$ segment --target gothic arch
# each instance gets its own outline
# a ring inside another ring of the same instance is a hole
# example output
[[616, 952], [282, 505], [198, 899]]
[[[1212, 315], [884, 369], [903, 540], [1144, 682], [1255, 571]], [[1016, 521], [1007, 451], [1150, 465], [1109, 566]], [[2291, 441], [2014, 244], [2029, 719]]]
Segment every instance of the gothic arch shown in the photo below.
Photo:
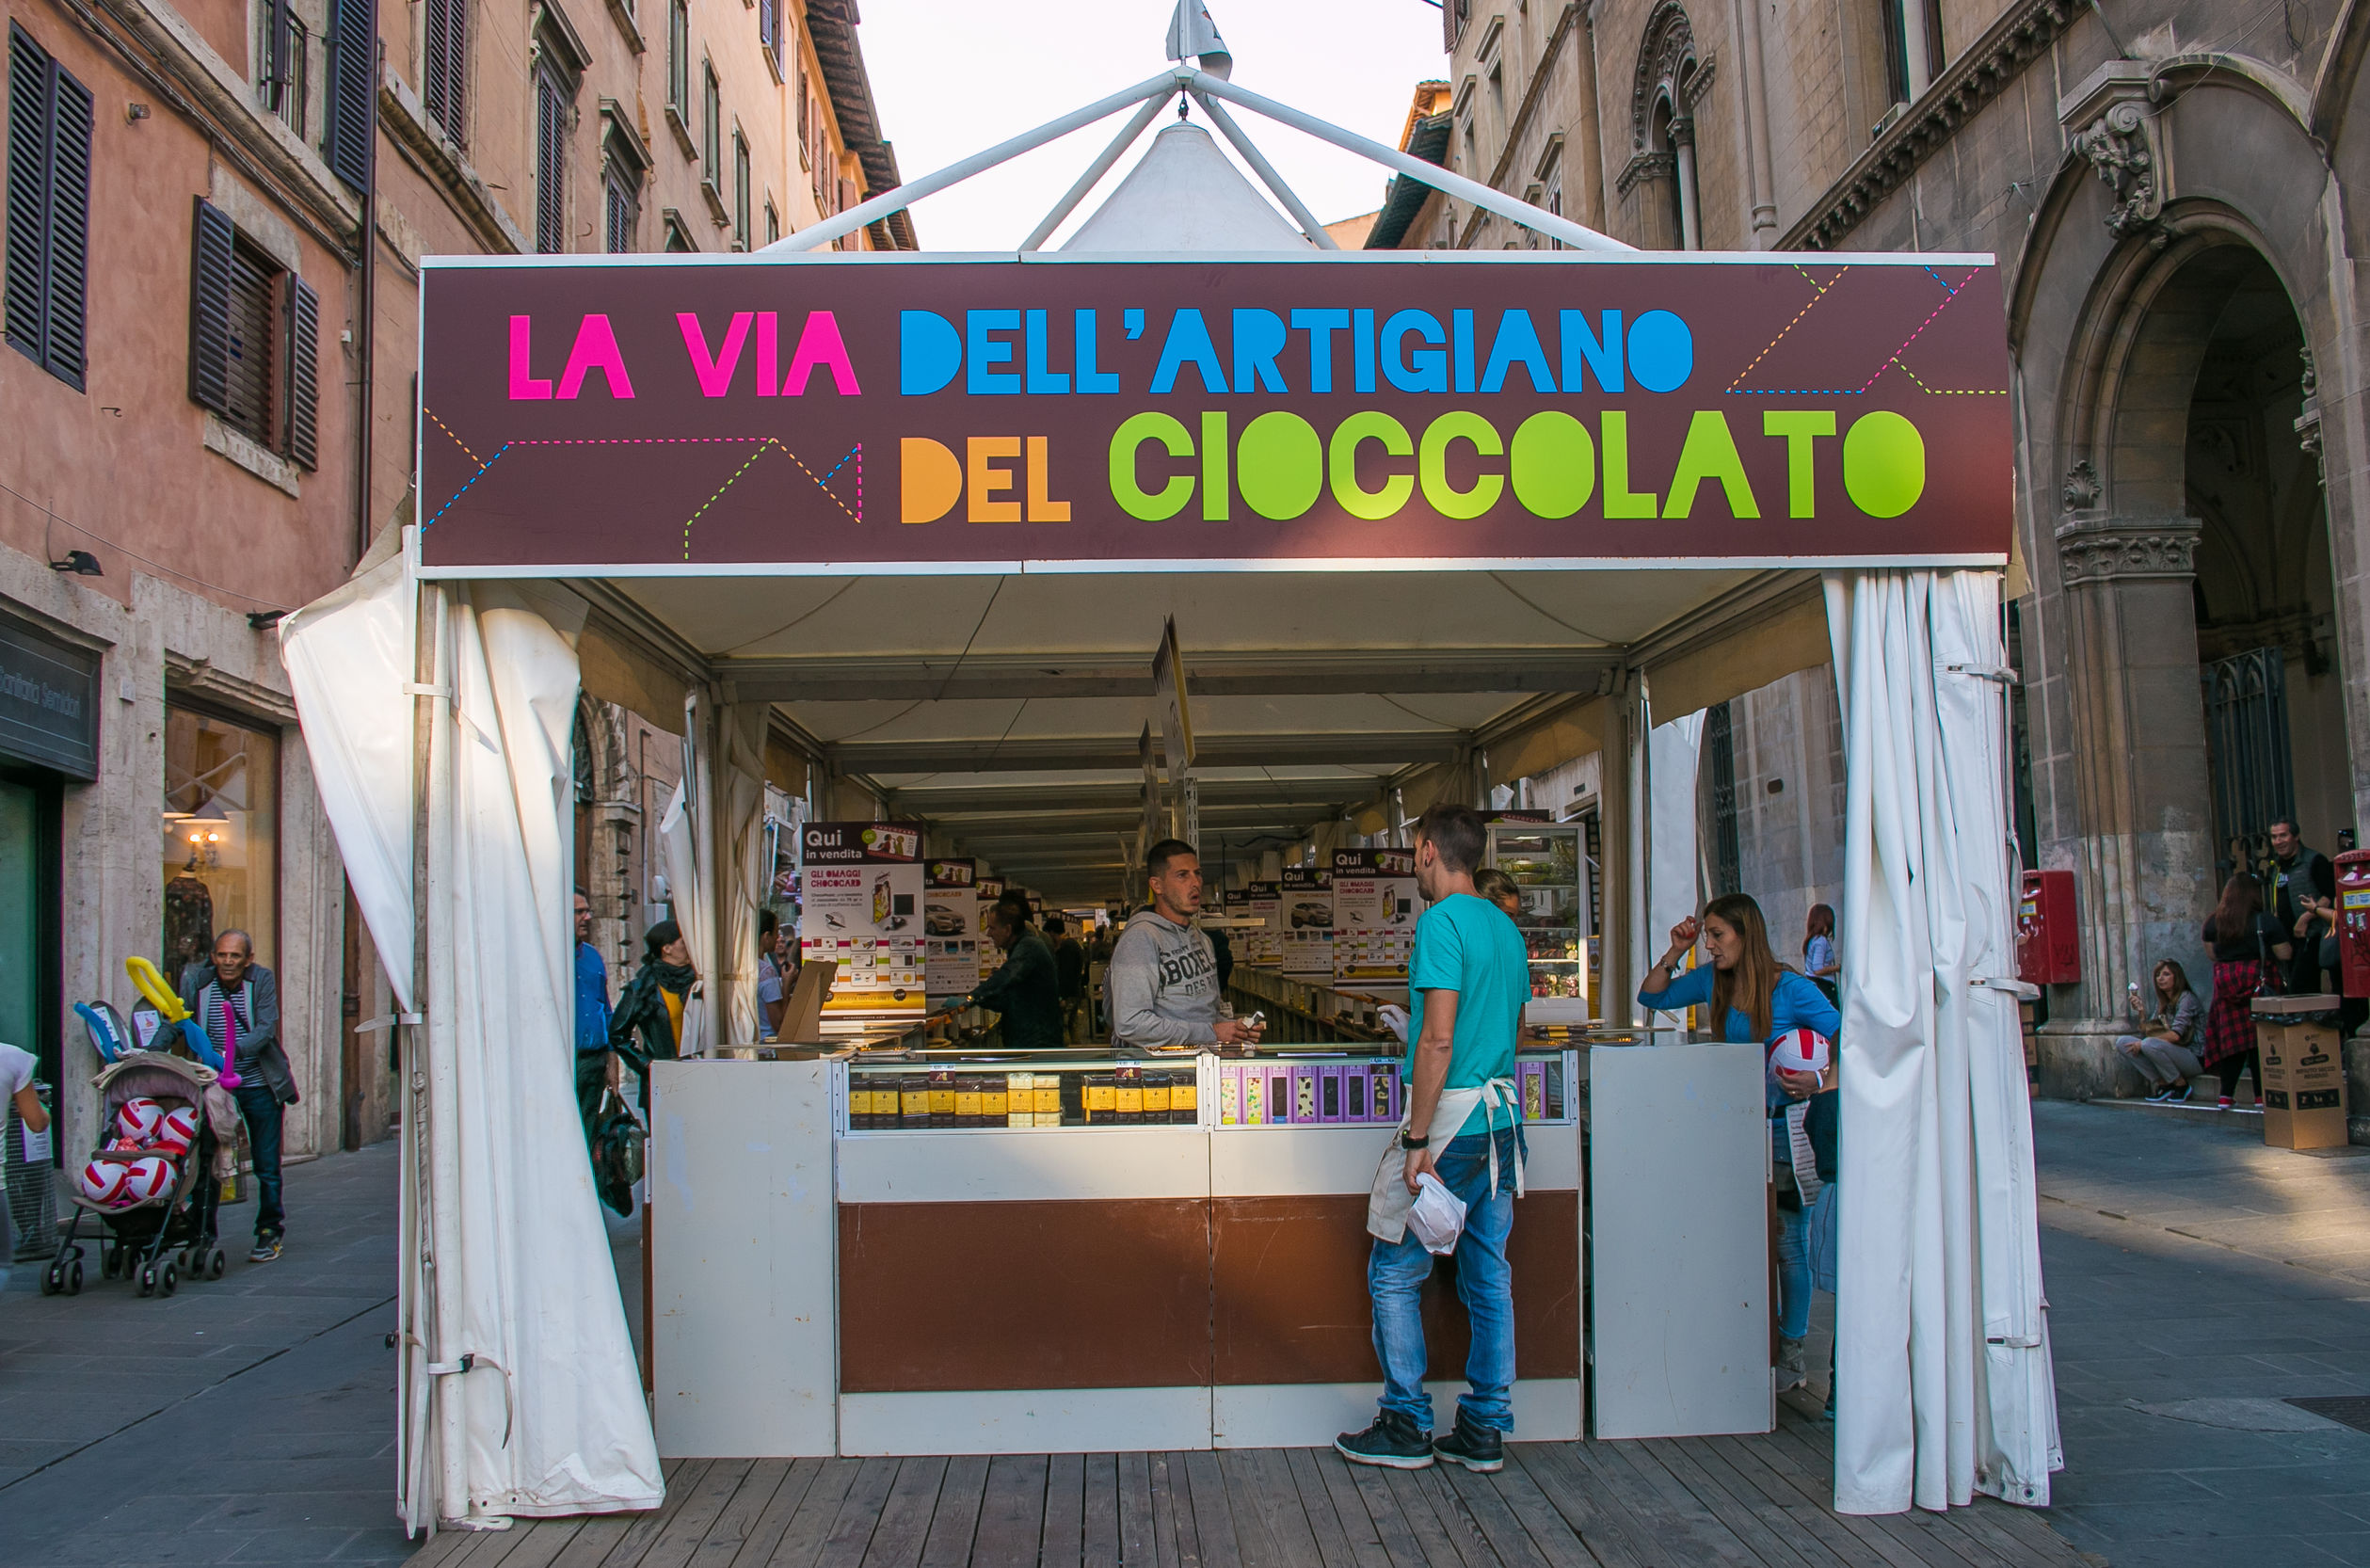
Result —
[[1640, 153], [1655, 152], [1657, 109], [1666, 104], [1673, 118], [1684, 120], [1709, 81], [1712, 57], [1700, 53], [1682, 0], [1659, 0], [1650, 13], [1641, 39], [1633, 88], [1633, 150]]

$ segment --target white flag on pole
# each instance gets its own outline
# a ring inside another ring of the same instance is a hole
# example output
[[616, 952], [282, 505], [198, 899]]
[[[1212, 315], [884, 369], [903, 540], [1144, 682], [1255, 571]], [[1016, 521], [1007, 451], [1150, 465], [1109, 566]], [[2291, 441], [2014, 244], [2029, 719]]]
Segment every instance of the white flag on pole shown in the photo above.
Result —
[[1203, 0], [1178, 0], [1167, 35], [1167, 56], [1174, 60], [1195, 58], [1203, 71], [1223, 80], [1229, 77], [1232, 56]]

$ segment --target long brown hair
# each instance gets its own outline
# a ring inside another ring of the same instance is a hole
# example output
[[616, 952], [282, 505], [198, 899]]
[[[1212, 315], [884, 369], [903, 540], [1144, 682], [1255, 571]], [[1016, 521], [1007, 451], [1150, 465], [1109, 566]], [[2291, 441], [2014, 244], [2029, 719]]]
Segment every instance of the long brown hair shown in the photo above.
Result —
[[2235, 873], [2225, 883], [2213, 918], [2217, 939], [2224, 943], [2234, 942], [2247, 934], [2256, 914], [2262, 909], [2261, 883], [2254, 873], [2243, 871]]
[[1772, 1000], [1780, 969], [1769, 942], [1765, 919], [1757, 903], [1750, 895], [1731, 894], [1713, 899], [1705, 907], [1705, 917], [1716, 917], [1738, 934], [1741, 949], [1734, 968], [1716, 971], [1710, 1006], [1714, 1029], [1724, 1031], [1730, 1010], [1743, 1011], [1751, 1021], [1754, 1041], [1766, 1042], [1772, 1029]]
[[1833, 907], [1825, 904], [1818, 904], [1810, 908], [1806, 922], [1805, 944], [1811, 939], [1822, 936], [1832, 939], [1834, 936], [1835, 919]]

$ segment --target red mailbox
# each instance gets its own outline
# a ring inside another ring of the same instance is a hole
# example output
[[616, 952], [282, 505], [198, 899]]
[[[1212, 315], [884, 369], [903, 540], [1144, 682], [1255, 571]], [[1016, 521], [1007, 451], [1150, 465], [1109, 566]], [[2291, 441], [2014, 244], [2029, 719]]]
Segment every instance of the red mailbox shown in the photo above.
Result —
[[2339, 961], [2343, 995], [2357, 998], [2370, 997], [2370, 850], [2354, 850], [2337, 856], [2335, 862], [2337, 881]]
[[2071, 871], [2026, 871], [2023, 874], [2017, 926], [2019, 979], [2032, 984], [2077, 984], [2081, 978], [2078, 934], [2075, 922], [2074, 876]]

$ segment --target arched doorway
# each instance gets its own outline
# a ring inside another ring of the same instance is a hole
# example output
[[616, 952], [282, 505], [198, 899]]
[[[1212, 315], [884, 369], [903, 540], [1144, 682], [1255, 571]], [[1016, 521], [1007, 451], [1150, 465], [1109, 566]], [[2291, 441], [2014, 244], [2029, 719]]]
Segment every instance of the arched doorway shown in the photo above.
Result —
[[2199, 521], [2195, 602], [2218, 877], [2267, 855], [2264, 830], [2274, 818], [2295, 814], [2309, 843], [2334, 854], [2340, 831], [2352, 824], [2327, 509], [2318, 463], [2299, 440], [2298, 422], [2311, 389], [2312, 369], [2295, 311], [2277, 275], [2251, 248], [2233, 246], [2209, 253], [2192, 265], [2210, 274], [2221, 294], [2188, 404], [2185, 454], [2186, 503]]
[[2314, 846], [2333, 853], [2350, 797], [2331, 621], [2330, 548], [2317, 466], [2298, 434], [2308, 398], [2302, 335], [2292, 296], [2254, 234], [2225, 211], [2201, 205], [2123, 236], [2095, 271], [2070, 328], [2059, 439], [2067, 460], [2055, 532], [2061, 595], [2041, 613], [2061, 616], [2065, 761], [2074, 812], [2057, 821], [2082, 880], [2084, 982], [2053, 1000], [2099, 1049], [2056, 1089], [2105, 1094], [2125, 1073], [2108, 1048], [2121, 1021], [2123, 984], [2170, 956], [2195, 975], [2211, 971], [2200, 928], [2228, 871], [2260, 852], [2271, 819], [2294, 810]]

